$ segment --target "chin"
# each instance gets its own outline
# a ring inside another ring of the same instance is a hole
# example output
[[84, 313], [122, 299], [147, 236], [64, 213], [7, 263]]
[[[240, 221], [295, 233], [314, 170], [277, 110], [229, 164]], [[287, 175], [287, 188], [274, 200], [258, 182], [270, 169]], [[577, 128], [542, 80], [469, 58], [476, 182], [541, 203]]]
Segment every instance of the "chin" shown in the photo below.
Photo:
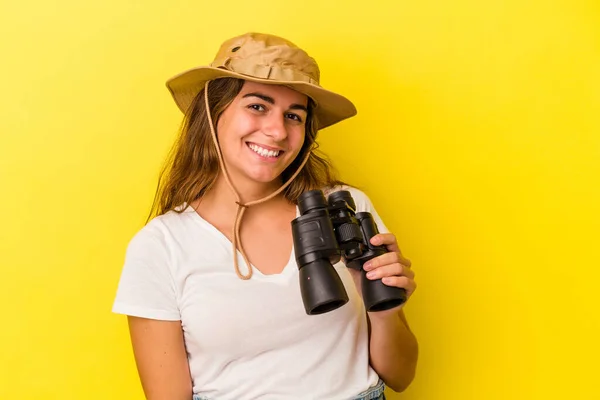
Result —
[[269, 167], [265, 168], [266, 167], [262, 166], [258, 168], [250, 168], [245, 171], [244, 175], [250, 180], [255, 181], [263, 184], [272, 183], [281, 179], [282, 174], [285, 169]]
[[270, 184], [279, 183], [281, 180], [281, 175], [277, 175], [279, 176], [250, 176], [249, 179], [257, 183], [262, 184]]

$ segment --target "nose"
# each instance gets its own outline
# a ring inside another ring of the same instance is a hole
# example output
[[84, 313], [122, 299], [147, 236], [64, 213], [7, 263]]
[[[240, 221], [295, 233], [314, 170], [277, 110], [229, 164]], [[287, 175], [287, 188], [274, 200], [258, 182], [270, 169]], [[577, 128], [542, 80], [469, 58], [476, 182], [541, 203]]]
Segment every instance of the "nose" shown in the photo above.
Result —
[[285, 122], [284, 116], [280, 115], [271, 115], [265, 122], [265, 126], [263, 126], [263, 132], [277, 142], [285, 140], [287, 138], [288, 134]]

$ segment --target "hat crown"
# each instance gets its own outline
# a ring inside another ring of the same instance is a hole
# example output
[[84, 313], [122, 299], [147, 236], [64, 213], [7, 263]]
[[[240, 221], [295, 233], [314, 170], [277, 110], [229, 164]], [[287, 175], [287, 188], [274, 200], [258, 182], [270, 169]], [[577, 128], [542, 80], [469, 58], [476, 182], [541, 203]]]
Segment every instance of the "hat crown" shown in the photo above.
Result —
[[218, 68], [223, 68], [234, 72], [265, 79], [280, 79], [285, 76], [291, 81], [303, 81], [318, 85], [320, 81], [320, 71], [317, 62], [303, 50], [290, 41], [274, 35], [258, 33], [248, 33], [225, 41], [221, 46], [211, 66]]

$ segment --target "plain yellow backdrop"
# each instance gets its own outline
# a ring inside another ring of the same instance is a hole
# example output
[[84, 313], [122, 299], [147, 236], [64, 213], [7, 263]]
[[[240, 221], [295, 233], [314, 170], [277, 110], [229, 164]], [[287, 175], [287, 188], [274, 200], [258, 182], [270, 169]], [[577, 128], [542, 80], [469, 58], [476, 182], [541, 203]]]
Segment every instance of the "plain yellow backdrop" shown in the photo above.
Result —
[[279, 34], [306, 48], [321, 64], [323, 84], [352, 98], [360, 111], [357, 117], [321, 132], [322, 147], [335, 161], [344, 179], [364, 188], [414, 264], [419, 288], [405, 310], [421, 345], [418, 375], [410, 389], [400, 395], [388, 391], [391, 400], [599, 399], [600, 326], [598, 308], [600, 213], [600, 6], [596, 0], [508, 0], [338, 1], [268, 2], [147, 1], [0, 1], [0, 302], [2, 309], [0, 335], [0, 399], [142, 399], [124, 318], [110, 312], [127, 242], [143, 224], [153, 197], [158, 170], [182, 118], [164, 86], [164, 80], [183, 69], [209, 62], [223, 39], [252, 30]]

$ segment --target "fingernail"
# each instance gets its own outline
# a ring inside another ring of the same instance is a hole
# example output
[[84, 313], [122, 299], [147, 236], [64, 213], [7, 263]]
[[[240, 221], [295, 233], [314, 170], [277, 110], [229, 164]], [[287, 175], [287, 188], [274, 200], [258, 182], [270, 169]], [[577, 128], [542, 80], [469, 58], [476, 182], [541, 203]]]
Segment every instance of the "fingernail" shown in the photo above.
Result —
[[363, 267], [366, 270], [370, 270], [372, 267], [372, 263], [370, 262], [368, 262], [364, 264]]
[[376, 275], [374, 271], [370, 271], [372, 272], [369, 272], [366, 274], [367, 278], [371, 279], [375, 277], [375, 275]]

